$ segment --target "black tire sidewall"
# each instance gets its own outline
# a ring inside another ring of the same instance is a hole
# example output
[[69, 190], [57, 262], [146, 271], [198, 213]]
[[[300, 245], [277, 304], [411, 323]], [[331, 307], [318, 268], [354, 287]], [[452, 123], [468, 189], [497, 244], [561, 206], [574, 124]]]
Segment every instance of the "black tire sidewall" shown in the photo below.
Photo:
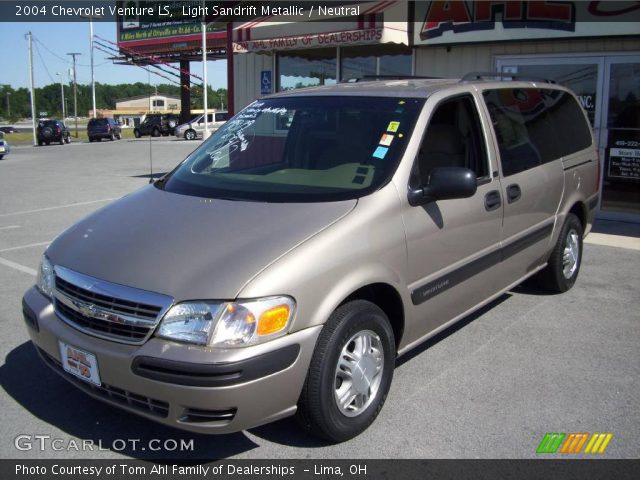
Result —
[[[552, 269], [552, 274], [555, 278], [557, 285], [559, 291], [564, 292], [572, 288], [576, 281], [580, 270], [583, 254], [583, 228], [578, 218], [574, 214], [569, 214], [566, 219], [559, 236], [558, 241], [553, 251], [549, 262]], [[579, 248], [578, 265], [570, 279], [565, 277], [563, 271], [563, 255], [567, 237], [571, 230], [575, 230], [578, 235], [578, 244]]]
[[[374, 304], [363, 300], [356, 300], [339, 307], [332, 316], [320, 336], [312, 361], [318, 369], [311, 368], [308, 380], [310, 393], [319, 396], [316, 411], [312, 413], [323, 437], [333, 441], [343, 441], [354, 437], [366, 429], [376, 418], [384, 403], [391, 384], [395, 362], [395, 345], [393, 331], [384, 312]], [[339, 409], [335, 402], [334, 394], [335, 386], [335, 372], [339, 356], [347, 341], [356, 333], [365, 330], [371, 330], [379, 336], [384, 350], [384, 359], [383, 376], [376, 397], [363, 413], [355, 417], [346, 417]]]

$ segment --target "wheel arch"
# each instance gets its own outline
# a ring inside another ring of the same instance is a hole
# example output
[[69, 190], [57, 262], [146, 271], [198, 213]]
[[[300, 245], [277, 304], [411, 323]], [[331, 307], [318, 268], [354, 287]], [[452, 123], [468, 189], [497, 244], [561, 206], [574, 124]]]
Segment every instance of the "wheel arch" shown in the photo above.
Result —
[[351, 293], [341, 302], [339, 306], [354, 300], [367, 300], [379, 307], [386, 315], [389, 320], [394, 334], [396, 350], [400, 344], [404, 332], [405, 322], [405, 315], [404, 306], [400, 295], [396, 288], [387, 283], [380, 282], [369, 284], [361, 287]]

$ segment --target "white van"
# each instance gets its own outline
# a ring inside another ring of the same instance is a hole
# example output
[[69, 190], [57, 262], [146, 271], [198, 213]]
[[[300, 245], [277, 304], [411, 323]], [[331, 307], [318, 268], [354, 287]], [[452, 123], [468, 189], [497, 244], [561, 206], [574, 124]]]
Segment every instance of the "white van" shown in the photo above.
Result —
[[[176, 137], [188, 140], [194, 140], [197, 138], [202, 137], [205, 125], [204, 122], [204, 114], [194, 118], [190, 122], [177, 126], [175, 132]], [[208, 125], [210, 131], [214, 131], [224, 124], [228, 118], [228, 113], [225, 111], [221, 111], [217, 112], [208, 113]]]

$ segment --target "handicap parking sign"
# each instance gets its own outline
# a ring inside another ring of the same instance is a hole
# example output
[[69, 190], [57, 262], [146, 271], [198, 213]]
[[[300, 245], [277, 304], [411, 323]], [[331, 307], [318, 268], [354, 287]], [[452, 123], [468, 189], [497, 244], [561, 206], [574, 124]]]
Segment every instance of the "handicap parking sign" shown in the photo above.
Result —
[[261, 94], [268, 94], [272, 93], [272, 74], [271, 70], [263, 70], [265, 71], [261, 71]]

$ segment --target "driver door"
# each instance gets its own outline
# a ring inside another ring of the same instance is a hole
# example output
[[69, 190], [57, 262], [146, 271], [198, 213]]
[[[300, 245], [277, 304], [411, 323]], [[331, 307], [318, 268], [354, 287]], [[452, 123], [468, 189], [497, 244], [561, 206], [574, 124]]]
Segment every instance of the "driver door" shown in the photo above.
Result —
[[479, 113], [476, 99], [470, 92], [441, 99], [435, 106], [422, 140], [410, 181], [413, 189], [427, 184], [430, 168], [452, 166], [469, 168], [476, 173], [478, 184], [476, 194], [468, 198], [435, 201], [422, 206], [412, 207], [406, 202], [403, 213], [407, 237], [409, 288], [417, 319], [406, 333], [411, 341], [417, 339], [470, 309], [503, 287], [497, 278], [503, 217], [503, 203], [499, 178], [489, 160], [488, 152], [493, 148], [484, 132], [490, 127]]

